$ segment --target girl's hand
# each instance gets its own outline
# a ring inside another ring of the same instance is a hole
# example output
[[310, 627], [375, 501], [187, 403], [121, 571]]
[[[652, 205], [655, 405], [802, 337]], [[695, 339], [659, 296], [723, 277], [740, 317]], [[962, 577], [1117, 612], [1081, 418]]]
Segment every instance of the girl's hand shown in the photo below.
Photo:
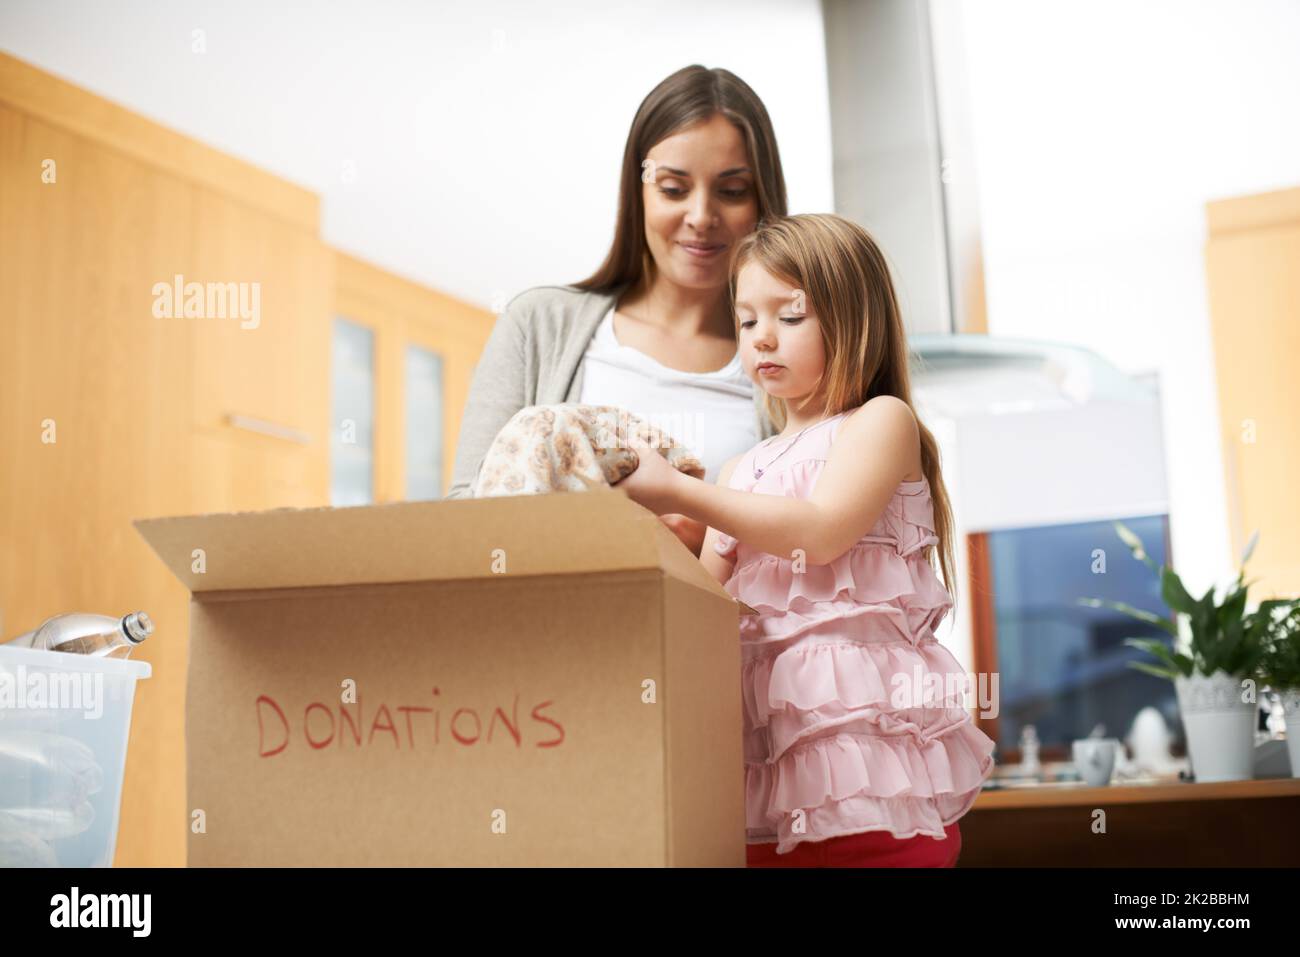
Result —
[[658, 450], [648, 445], [635, 436], [629, 435], [629, 447], [638, 454], [638, 469], [611, 487], [623, 490], [630, 498], [659, 515], [676, 512], [675, 491], [681, 481], [690, 481], [689, 477], [673, 468]]

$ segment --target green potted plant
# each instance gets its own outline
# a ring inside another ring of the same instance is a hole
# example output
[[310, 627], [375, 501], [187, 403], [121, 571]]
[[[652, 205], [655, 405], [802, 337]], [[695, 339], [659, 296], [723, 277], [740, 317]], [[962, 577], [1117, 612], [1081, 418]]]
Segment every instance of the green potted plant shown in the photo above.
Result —
[[1265, 653], [1269, 615], [1245, 611], [1248, 584], [1244, 582], [1244, 566], [1256, 544], [1258, 533], [1252, 536], [1241, 559], [1242, 568], [1234, 584], [1216, 601], [1214, 585], [1199, 599], [1192, 598], [1176, 572], [1165, 564], [1157, 568], [1137, 535], [1120, 522], [1113, 523], [1122, 542], [1158, 576], [1162, 599], [1174, 613], [1178, 623], [1126, 604], [1098, 598], [1080, 598], [1079, 603], [1094, 607], [1108, 607], [1164, 630], [1175, 640], [1172, 650], [1158, 639], [1128, 638], [1124, 643], [1144, 650], [1159, 660], [1159, 664], [1129, 662], [1129, 666], [1174, 682], [1195, 780], [1202, 782], [1251, 779], [1255, 736], [1258, 706], [1253, 693], [1248, 693], [1247, 682], [1256, 680]]
[[1292, 777], [1300, 777], [1300, 599], [1264, 601], [1256, 612], [1267, 619], [1266, 651], [1259, 669], [1260, 680], [1280, 696], [1285, 714], [1287, 745]]

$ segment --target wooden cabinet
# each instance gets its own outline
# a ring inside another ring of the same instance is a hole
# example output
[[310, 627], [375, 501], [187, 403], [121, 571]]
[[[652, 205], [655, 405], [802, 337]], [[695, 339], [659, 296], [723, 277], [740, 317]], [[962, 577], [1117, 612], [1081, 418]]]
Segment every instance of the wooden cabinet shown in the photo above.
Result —
[[1251, 594], [1256, 598], [1300, 595], [1300, 498], [1295, 491], [1295, 476], [1300, 473], [1300, 380], [1294, 373], [1300, 354], [1300, 192], [1299, 188], [1211, 203], [1208, 208], [1207, 268], [1225, 475], [1235, 563], [1251, 534], [1259, 529], [1260, 540], [1247, 569], [1249, 579], [1260, 579]]
[[[331, 256], [314, 234], [201, 187], [195, 191], [193, 272], [184, 278], [194, 281], [194, 291], [209, 292], [203, 318], [192, 319], [193, 425], [203, 431], [237, 429], [318, 451], [324, 448], [327, 419], [322, 397], [328, 361], [325, 323], [332, 295]], [[238, 299], [239, 309], [222, 307]]]
[[[137, 518], [327, 503], [328, 314], [332, 295], [332, 256], [317, 239], [316, 198], [13, 59], [0, 54], [0, 378], [5, 388], [0, 419], [0, 636], [11, 637], [60, 612], [149, 613], [157, 630], [132, 656], [151, 663], [153, 675], [137, 686], [124, 780], [116, 858], [117, 865], [183, 866], [189, 816], [185, 793], [185, 688], [188, 653], [189, 597], [131, 526]], [[183, 282], [259, 283], [260, 319], [255, 330], [212, 314], [192, 315], [159, 297], [179, 274]]]
[[[420, 441], [419, 429], [441, 429], [442, 495], [450, 485], [454, 449], [473, 371], [491, 330], [496, 316], [407, 281], [347, 254], [336, 253], [334, 316], [359, 325], [372, 333], [374, 372], [374, 450], [373, 501], [380, 503], [432, 496], [411, 481], [421, 466], [412, 461], [412, 452], [427, 448], [428, 443]], [[423, 375], [434, 364], [441, 379], [440, 423], [428, 420], [434, 403], [417, 401], [412, 388], [412, 377]]]
[[0, 103], [0, 380], [5, 383], [0, 415], [0, 540], [14, 546], [0, 585], [4, 637], [10, 637], [59, 612], [149, 613], [158, 631], [134, 656], [152, 663], [154, 677], [138, 685], [127, 761], [117, 861], [123, 864], [180, 864], [184, 862], [184, 679], [187, 657], [188, 596], [129, 524], [134, 518], [189, 511], [190, 435], [189, 332], [186, 320], [160, 320], [152, 314], [154, 283], [190, 266], [195, 191], [188, 183]]
[[313, 233], [209, 189], [195, 188], [192, 274], [185, 276], [206, 293], [204, 315], [190, 320], [193, 445], [192, 504], [199, 512], [328, 505], [328, 311], [332, 293], [332, 257]]
[[[124, 783], [115, 863], [120, 866], [184, 866], [191, 809], [186, 806], [185, 698], [190, 597], [131, 527], [136, 518], [330, 504], [330, 348], [336, 313], [376, 330], [375, 483], [378, 502], [405, 497], [404, 354], [414, 344], [442, 356], [445, 489], [470, 376], [492, 326], [494, 316], [332, 251], [319, 241], [317, 197], [0, 53], [0, 465], [0, 637], [11, 637], [60, 612], [150, 613], [157, 632], [132, 655], [153, 665], [153, 675], [137, 687]], [[202, 298], [187, 309], [191, 283], [202, 284]]]
[[326, 476], [313, 460], [296, 449], [274, 447], [272, 438], [263, 443], [218, 435], [199, 434], [194, 437], [191, 448], [192, 497], [197, 506], [188, 512], [224, 512], [286, 507], [317, 507], [327, 504]]
[[[1295, 868], [1300, 861], [1300, 779], [1284, 778], [1221, 782], [1121, 781], [1095, 788], [1078, 781], [983, 790], [971, 810], [960, 822], [962, 846], [958, 867], [1248, 868], [1253, 867]], [[1097, 808], [1106, 808], [1107, 835], [1099, 835], [1091, 826]]]

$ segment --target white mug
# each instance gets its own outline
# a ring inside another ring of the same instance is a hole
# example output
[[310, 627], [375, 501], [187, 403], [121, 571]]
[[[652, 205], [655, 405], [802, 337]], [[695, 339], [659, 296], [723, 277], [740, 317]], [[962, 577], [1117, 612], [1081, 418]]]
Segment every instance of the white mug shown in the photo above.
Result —
[[1101, 786], [1109, 784], [1115, 765], [1120, 743], [1117, 738], [1088, 738], [1074, 741], [1072, 745], [1073, 760], [1083, 779], [1091, 786]]

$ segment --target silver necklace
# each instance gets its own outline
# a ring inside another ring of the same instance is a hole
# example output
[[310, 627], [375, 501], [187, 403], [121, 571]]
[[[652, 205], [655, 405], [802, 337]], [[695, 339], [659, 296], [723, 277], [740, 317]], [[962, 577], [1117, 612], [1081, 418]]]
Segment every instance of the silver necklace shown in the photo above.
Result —
[[782, 456], [792, 448], [803, 435], [811, 429], [831, 421], [837, 417], [831, 417], [809, 426], [804, 429], [799, 433], [795, 437], [780, 453], [765, 466], [761, 468], [754, 466], [753, 471], [755, 479], [761, 478], [764, 472], [769, 468]]

